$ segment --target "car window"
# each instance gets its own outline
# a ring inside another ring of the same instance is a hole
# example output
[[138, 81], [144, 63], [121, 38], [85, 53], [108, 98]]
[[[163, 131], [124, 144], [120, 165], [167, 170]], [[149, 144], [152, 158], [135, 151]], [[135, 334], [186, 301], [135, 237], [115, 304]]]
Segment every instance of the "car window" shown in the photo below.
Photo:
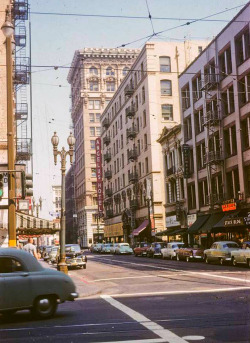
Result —
[[24, 266], [17, 260], [13, 258], [5, 257], [0, 257], [0, 273], [13, 273], [23, 271], [25, 270]]
[[238, 248], [239, 247], [237, 243], [226, 243], [228, 244], [224, 244], [223, 247], [224, 248]]
[[211, 247], [211, 249], [216, 249], [216, 244], [213, 244]]

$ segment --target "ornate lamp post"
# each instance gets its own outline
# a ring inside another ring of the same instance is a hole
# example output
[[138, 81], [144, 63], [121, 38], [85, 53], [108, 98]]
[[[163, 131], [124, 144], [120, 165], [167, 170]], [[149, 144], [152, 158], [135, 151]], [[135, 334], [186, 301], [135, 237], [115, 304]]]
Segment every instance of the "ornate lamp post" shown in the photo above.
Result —
[[58, 265], [58, 269], [66, 274], [68, 273], [67, 266], [65, 260], [65, 182], [66, 162], [66, 156], [69, 155], [70, 157], [70, 164], [74, 163], [73, 162], [73, 157], [75, 141], [75, 137], [73, 135], [71, 131], [69, 136], [67, 142], [69, 146], [69, 150], [67, 152], [63, 146], [62, 151], [58, 151], [59, 138], [55, 131], [51, 139], [53, 147], [54, 160], [55, 166], [57, 163], [57, 156], [60, 155], [61, 159], [61, 176], [62, 174], [61, 183], [61, 220], [60, 243], [60, 261]]
[[39, 201], [40, 202], [36, 204], [35, 202], [35, 198], [32, 199], [33, 206], [32, 207], [32, 213], [34, 213], [35, 208], [36, 210], [37, 219], [39, 216], [39, 208], [42, 209], [42, 199], [40, 195]]
[[[14, 140], [15, 132], [14, 125], [13, 102], [13, 67], [12, 56], [13, 44], [12, 37], [14, 33], [14, 27], [11, 20], [11, 13], [10, 8], [8, 5], [6, 11], [6, 16], [5, 21], [1, 28], [3, 33], [6, 38], [6, 64], [7, 86], [7, 134], [8, 156], [8, 170], [15, 171], [15, 147]], [[9, 172], [8, 192], [8, 196], [9, 200], [8, 205], [8, 223], [9, 245], [11, 247], [16, 246], [16, 225], [15, 192], [15, 176], [13, 172]]]

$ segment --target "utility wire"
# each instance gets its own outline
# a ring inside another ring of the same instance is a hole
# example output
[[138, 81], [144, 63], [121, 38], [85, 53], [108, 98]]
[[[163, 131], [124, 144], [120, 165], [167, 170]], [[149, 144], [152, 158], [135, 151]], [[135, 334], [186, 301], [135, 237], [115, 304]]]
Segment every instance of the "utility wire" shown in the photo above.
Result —
[[147, 9], [148, 11], [148, 15], [150, 16], [148, 16], [152, 27], [153, 35], [155, 35], [155, 32], [153, 23], [152, 18], [148, 4], [148, 2], [149, 1], [145, 0], [146, 2]]

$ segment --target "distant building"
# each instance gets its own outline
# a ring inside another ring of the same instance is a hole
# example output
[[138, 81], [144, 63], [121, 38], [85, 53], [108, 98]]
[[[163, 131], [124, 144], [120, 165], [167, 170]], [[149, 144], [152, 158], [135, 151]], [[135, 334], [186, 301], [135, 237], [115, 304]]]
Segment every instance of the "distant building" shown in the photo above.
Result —
[[249, 239], [250, 217], [250, 88], [250, 34], [249, 27], [250, 7], [249, 2], [216, 37], [191, 65], [180, 75], [179, 81], [181, 96], [183, 139], [185, 146], [184, 168], [185, 180], [185, 197], [187, 201], [187, 221], [190, 240], [194, 240], [205, 246], [210, 246], [214, 240], [223, 239], [238, 240]]
[[65, 189], [66, 217], [66, 243], [77, 243], [78, 241], [78, 234], [77, 217], [75, 203], [75, 190], [74, 173], [74, 169], [75, 165], [73, 164], [68, 171], [66, 175], [65, 184]]
[[52, 212], [53, 217], [60, 218], [61, 216], [61, 186], [59, 185], [56, 185], [52, 186], [52, 201], [53, 205]]
[[82, 246], [86, 247], [90, 245], [95, 241], [102, 240], [103, 234], [103, 221], [97, 223], [96, 217], [97, 213], [96, 167], [95, 139], [101, 135], [100, 116], [117, 89], [121, 81], [127, 73], [139, 51], [134, 49], [85, 48], [75, 52], [74, 56], [68, 77], [68, 81], [71, 85], [71, 91], [72, 107], [71, 114], [74, 127], [74, 133], [76, 138], [75, 153], [75, 187], [76, 205], [79, 234]]
[[157, 141], [161, 134], [164, 127], [171, 128], [180, 122], [180, 111], [178, 91], [178, 75], [200, 52], [207, 44], [203, 41], [192, 41], [183, 43], [175, 42], [148, 42], [144, 47], [108, 105], [101, 117], [102, 129], [103, 156], [105, 223], [104, 234], [105, 240], [117, 241], [143, 239], [151, 240], [153, 235], [157, 232], [162, 231], [166, 228], [165, 188], [165, 182], [163, 178], [163, 163], [161, 146]]

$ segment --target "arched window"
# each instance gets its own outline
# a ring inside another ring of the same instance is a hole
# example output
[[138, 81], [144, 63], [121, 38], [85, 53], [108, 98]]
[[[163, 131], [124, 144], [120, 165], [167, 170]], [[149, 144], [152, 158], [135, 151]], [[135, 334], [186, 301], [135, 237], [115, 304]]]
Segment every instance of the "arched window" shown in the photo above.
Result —
[[99, 91], [99, 86], [98, 81], [90, 81], [89, 84], [90, 91]]
[[159, 58], [160, 60], [160, 71], [163, 72], [171, 72], [171, 58], [169, 57], [161, 57]]
[[106, 75], [112, 75], [113, 76], [115, 74], [113, 69], [111, 68], [113, 67], [108, 67], [106, 70]]
[[92, 66], [89, 70], [90, 74], [94, 75], [98, 75], [98, 71], [97, 68]]
[[128, 73], [129, 69], [128, 67], [124, 67], [122, 73], [124, 77], [127, 73]]
[[171, 97], [172, 93], [172, 85], [171, 80], [163, 80], [159, 81], [161, 82], [161, 95], [170, 95]]

